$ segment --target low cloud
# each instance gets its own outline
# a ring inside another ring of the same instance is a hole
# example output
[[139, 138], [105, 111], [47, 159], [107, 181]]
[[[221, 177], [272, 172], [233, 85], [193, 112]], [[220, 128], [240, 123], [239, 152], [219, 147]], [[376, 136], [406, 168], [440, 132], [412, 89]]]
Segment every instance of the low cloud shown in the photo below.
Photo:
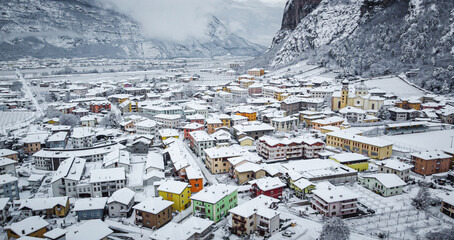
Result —
[[191, 38], [203, 39], [205, 36], [206, 28], [211, 15], [214, 15], [216, 11], [215, 4], [218, 0], [105, 0], [104, 3], [106, 7], [112, 8], [135, 19], [142, 26], [145, 36], [155, 39], [178, 42], [181, 42]]

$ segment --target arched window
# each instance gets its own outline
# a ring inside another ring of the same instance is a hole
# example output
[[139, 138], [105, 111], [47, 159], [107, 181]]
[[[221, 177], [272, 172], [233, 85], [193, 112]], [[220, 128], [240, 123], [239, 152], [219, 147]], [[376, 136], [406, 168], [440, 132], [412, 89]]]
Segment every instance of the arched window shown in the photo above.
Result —
[[375, 108], [375, 104], [373, 102], [372, 107], [373, 110]]
[[341, 106], [341, 101], [339, 101], [338, 104], [338, 108], [342, 107]]

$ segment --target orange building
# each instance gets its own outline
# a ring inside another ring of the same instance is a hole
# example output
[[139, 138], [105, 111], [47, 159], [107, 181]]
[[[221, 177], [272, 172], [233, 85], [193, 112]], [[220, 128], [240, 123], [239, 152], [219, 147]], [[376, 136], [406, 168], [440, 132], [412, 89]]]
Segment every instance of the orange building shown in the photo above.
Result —
[[429, 152], [423, 152], [411, 155], [413, 164], [414, 162], [414, 167], [413, 172], [423, 175], [430, 175], [439, 173], [448, 172], [450, 168], [453, 157], [440, 151], [433, 151]]
[[97, 101], [99, 102], [94, 102], [90, 103], [90, 111], [94, 113], [99, 113], [103, 110], [110, 110], [111, 108], [111, 106], [110, 102], [106, 101]]
[[185, 169], [186, 171], [186, 175], [188, 179], [192, 194], [193, 193], [198, 192], [202, 190], [204, 186], [203, 179], [203, 175], [200, 169], [196, 166], [190, 166]]
[[399, 102], [396, 102], [394, 106], [400, 108], [405, 109], [409, 110], [407, 109], [421, 110], [421, 101], [417, 100], [413, 100], [403, 99]]
[[216, 129], [221, 127], [223, 126], [223, 122], [221, 120], [217, 119], [208, 119], [206, 120], [207, 126], [207, 132], [210, 134], [214, 133]]
[[256, 121], [257, 119], [257, 112], [256, 112], [252, 110], [244, 110], [236, 112], [236, 116], [237, 115], [243, 116], [248, 118], [248, 121]]

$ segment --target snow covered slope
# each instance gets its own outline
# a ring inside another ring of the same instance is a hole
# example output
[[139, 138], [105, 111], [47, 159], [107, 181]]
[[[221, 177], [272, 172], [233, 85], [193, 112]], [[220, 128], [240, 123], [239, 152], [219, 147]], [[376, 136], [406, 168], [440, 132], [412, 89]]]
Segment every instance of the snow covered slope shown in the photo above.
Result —
[[282, 67], [305, 59], [335, 69], [339, 69], [348, 74], [357, 74], [365, 76], [375, 76], [391, 73], [405, 72], [414, 69], [419, 69], [418, 75], [410, 80], [430, 90], [447, 92], [454, 87], [454, 56], [454, 1], [420, 0], [288, 0], [285, 10], [281, 29], [276, 35], [271, 45], [265, 54], [253, 61], [251, 65], [261, 66]]
[[146, 38], [142, 32], [141, 26], [130, 17], [119, 13], [114, 10], [102, 7], [97, 1], [81, 0], [63, 0], [59, 1], [37, 0], [12, 0], [3, 2], [0, 7], [0, 60], [17, 59], [25, 56], [44, 57], [107, 57], [121, 58], [128, 57], [152, 57], [161, 58], [184, 57], [209, 57], [229, 54], [247, 56], [255, 56], [263, 52], [264, 47], [250, 42], [230, 32], [217, 18], [213, 17], [208, 23], [205, 36], [196, 39], [192, 38], [180, 42], [164, 41]]

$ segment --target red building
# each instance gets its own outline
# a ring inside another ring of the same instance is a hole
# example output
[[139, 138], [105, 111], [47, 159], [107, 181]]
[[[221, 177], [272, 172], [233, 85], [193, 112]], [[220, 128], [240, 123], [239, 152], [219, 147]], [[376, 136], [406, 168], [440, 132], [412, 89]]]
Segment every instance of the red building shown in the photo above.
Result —
[[421, 175], [430, 175], [440, 173], [448, 172], [451, 166], [452, 161], [453, 157], [440, 151], [430, 151], [432, 152], [427, 152], [415, 153], [411, 155], [411, 159], [414, 164], [414, 168], [413, 171]]
[[192, 123], [196, 123], [204, 125], [205, 123], [205, 117], [203, 115], [199, 114], [195, 114], [195, 115], [188, 116], [186, 117], [189, 122]]
[[281, 181], [278, 177], [264, 177], [266, 178], [261, 178], [256, 180], [250, 181], [252, 185], [252, 189], [251, 190], [254, 198], [255, 197], [261, 195], [269, 196], [277, 199], [281, 199], [282, 197], [283, 188], [287, 185]]
[[195, 131], [204, 131], [205, 127], [205, 126], [201, 124], [196, 122], [192, 122], [182, 127], [182, 128], [184, 131], [184, 139], [189, 139], [189, 133]]
[[98, 102], [94, 102], [90, 103], [90, 111], [94, 113], [99, 113], [103, 110], [109, 110], [111, 109], [111, 105], [109, 101], [96, 101]]

